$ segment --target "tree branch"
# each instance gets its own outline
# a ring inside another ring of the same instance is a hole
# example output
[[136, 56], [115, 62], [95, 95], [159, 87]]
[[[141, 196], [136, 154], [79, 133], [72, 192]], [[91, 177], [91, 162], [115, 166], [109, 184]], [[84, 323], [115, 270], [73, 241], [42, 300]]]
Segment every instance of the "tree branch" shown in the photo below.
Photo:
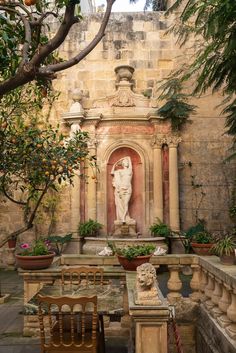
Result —
[[9, 239], [13, 238], [17, 238], [17, 236], [32, 228], [33, 227], [33, 223], [32, 225], [26, 225], [26, 226], [21, 228], [16, 231], [15, 231], [10, 234], [2, 241], [1, 240], [0, 247], [1, 247], [6, 244]]
[[31, 60], [31, 64], [34, 66], [38, 67], [44, 60], [47, 56], [60, 46], [64, 41], [69, 32], [70, 29], [75, 22], [74, 12], [75, 10], [75, 5], [73, 4], [69, 4], [66, 8], [64, 17], [62, 22], [57, 32], [53, 38], [47, 43], [43, 46], [39, 47], [37, 51], [34, 55]]
[[73, 66], [80, 62], [83, 58], [89, 54], [101, 40], [105, 34], [105, 30], [111, 13], [112, 6], [115, 1], [116, 0], [107, 0], [107, 4], [106, 11], [103, 18], [100, 28], [93, 40], [91, 41], [87, 47], [82, 50], [79, 54], [67, 61], [61, 62], [63, 63], [58, 63], [53, 65], [49, 65], [39, 70], [39, 74], [45, 75], [44, 74], [52, 71], [53, 73], [64, 70]]
[[16, 204], [18, 204], [24, 206], [28, 203], [20, 201], [14, 199], [9, 195], [8, 194], [5, 188], [4, 183], [2, 185], [2, 191], [6, 198], [10, 200], [12, 202]]
[[37, 201], [33, 211], [26, 225], [18, 230], [13, 232], [6, 237], [1, 243], [0, 241], [0, 247], [1, 247], [7, 243], [7, 241], [13, 237], [15, 238], [26, 231], [32, 228], [33, 226], [33, 222], [39, 206], [40, 206], [42, 200], [47, 191], [50, 186], [50, 183], [47, 183], [42, 193]]
[[33, 26], [37, 26], [42, 24], [43, 20], [47, 17], [51, 15], [55, 17], [56, 18], [58, 18], [58, 14], [54, 12], [47, 12], [43, 14], [36, 20], [34, 20], [31, 22], [29, 23]]
[[107, 0], [107, 7], [99, 31], [95, 37], [86, 48], [73, 58], [65, 62], [47, 66], [47, 67], [40, 68], [40, 66], [49, 55], [63, 43], [74, 23], [78, 22], [78, 18], [74, 17], [75, 5], [70, 3], [66, 8], [64, 18], [56, 34], [49, 42], [42, 46], [39, 45], [31, 60], [21, 65], [14, 76], [0, 83], [0, 99], [5, 94], [33, 80], [38, 76], [42, 76], [45, 78], [54, 79], [55, 77], [54, 73], [68, 68], [75, 65], [83, 59], [86, 55], [90, 53], [103, 37], [110, 15], [112, 6], [115, 0]]

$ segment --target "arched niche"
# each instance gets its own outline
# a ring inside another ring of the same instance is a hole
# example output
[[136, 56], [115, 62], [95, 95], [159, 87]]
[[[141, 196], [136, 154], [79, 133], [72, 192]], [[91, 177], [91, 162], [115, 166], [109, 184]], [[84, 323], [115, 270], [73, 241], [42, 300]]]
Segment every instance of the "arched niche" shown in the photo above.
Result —
[[128, 155], [131, 159], [133, 171], [132, 184], [132, 193], [131, 198], [129, 204], [129, 211], [130, 217], [134, 219], [137, 223], [137, 227], [136, 232], [143, 232], [143, 196], [144, 182], [143, 169], [141, 160], [140, 156], [134, 149], [127, 147], [121, 147], [113, 151], [108, 161], [107, 166], [107, 227], [108, 233], [112, 233], [114, 230], [114, 222], [116, 219], [116, 214], [114, 194], [114, 189], [112, 185], [112, 177], [111, 173], [112, 167], [118, 160]]

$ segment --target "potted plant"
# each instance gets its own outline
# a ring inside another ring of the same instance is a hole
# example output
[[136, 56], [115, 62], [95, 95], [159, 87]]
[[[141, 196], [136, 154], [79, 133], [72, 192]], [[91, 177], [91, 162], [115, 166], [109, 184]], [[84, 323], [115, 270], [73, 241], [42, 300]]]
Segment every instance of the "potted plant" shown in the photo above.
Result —
[[157, 217], [157, 221], [150, 226], [149, 229], [151, 231], [151, 235], [155, 237], [159, 237], [163, 238], [165, 243], [167, 244], [169, 250], [170, 246], [169, 241], [169, 237], [171, 234], [171, 230], [168, 225], [163, 222]]
[[156, 222], [150, 226], [150, 230], [152, 235], [155, 237], [160, 236], [158, 237], [163, 237], [167, 238], [171, 233], [171, 231], [168, 225], [164, 223], [158, 218], [157, 217], [157, 222]]
[[235, 251], [236, 245], [235, 241], [232, 236], [226, 235], [224, 238], [218, 239], [214, 245], [213, 246], [211, 250], [213, 253], [220, 257], [220, 262], [225, 265], [231, 265], [235, 264]]
[[81, 223], [79, 223], [78, 228], [78, 232], [80, 237], [84, 238], [85, 237], [94, 237], [98, 235], [101, 228], [102, 228], [102, 224], [101, 224], [95, 220], [89, 219], [88, 221]]
[[[134, 271], [135, 271], [137, 267], [146, 262], [149, 262], [150, 258], [155, 250], [155, 246], [151, 244], [146, 244], [144, 245], [137, 245], [129, 246], [122, 248], [117, 248], [113, 246], [112, 247], [113, 251], [117, 256], [120, 263], [123, 267], [125, 270]], [[110, 243], [109, 246], [111, 246]]]
[[210, 233], [205, 230], [195, 234], [192, 238], [191, 242], [191, 246], [193, 250], [197, 255], [202, 256], [207, 255], [211, 255], [211, 249], [213, 246], [215, 242], [213, 237]]
[[[194, 238], [197, 234], [205, 231], [205, 223], [203, 220], [199, 220], [197, 224], [192, 226], [189, 228], [184, 232], [172, 232], [172, 237], [170, 237], [176, 239], [178, 238], [182, 245], [182, 249], [184, 253], [189, 254], [192, 250], [191, 243], [192, 243]], [[172, 251], [173, 250], [171, 245], [171, 254], [172, 253], [176, 253]], [[173, 241], [173, 239], [172, 239], [171, 244], [172, 246]], [[176, 252], [179, 253], [181, 252]]]
[[17, 266], [25, 270], [35, 270], [44, 269], [50, 266], [52, 262], [55, 255], [55, 253], [49, 250], [49, 244], [48, 240], [38, 239], [31, 245], [28, 243], [24, 243], [20, 245], [20, 249], [21, 249], [19, 253], [15, 255], [16, 259]]
[[7, 244], [8, 242], [8, 247], [11, 249], [15, 248], [16, 246], [17, 237], [16, 236], [12, 236], [8, 239]]
[[65, 248], [66, 244], [68, 244], [71, 240], [72, 238], [72, 234], [70, 233], [63, 236], [58, 235], [54, 235], [48, 236], [46, 240], [50, 243], [50, 249], [51, 251], [55, 252], [56, 255], [60, 256]]

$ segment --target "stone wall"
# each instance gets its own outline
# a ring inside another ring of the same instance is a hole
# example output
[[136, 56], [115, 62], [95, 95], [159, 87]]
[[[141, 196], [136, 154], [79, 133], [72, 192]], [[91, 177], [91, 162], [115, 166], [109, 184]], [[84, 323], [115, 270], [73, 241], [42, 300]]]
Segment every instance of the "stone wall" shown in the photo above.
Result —
[[235, 340], [231, 340], [227, 339], [224, 333], [224, 329], [217, 325], [213, 321], [203, 308], [200, 311], [197, 330], [196, 339], [196, 343], [197, 353], [221, 353], [225, 352], [230, 353], [235, 353]]
[[[133, 79], [135, 92], [146, 95], [152, 93], [153, 97], [157, 97], [156, 89], [158, 81], [166, 77], [168, 73], [191, 54], [191, 42], [187, 48], [180, 49], [176, 46], [174, 36], [165, 33], [169, 23], [162, 14], [154, 13], [114, 13], [111, 17], [105, 36], [99, 45], [78, 65], [58, 74], [58, 78], [54, 83], [55, 89], [61, 92], [58, 100], [53, 107], [50, 119], [52, 123], [60, 122], [64, 130], [69, 130], [62, 121], [62, 115], [68, 111], [72, 103], [72, 94], [75, 89], [83, 90], [84, 96], [81, 103], [85, 110], [91, 108], [93, 101], [111, 94], [115, 89], [115, 79], [114, 68], [120, 65], [129, 65], [135, 68]], [[204, 218], [210, 230], [221, 230], [226, 228], [231, 224], [228, 213], [230, 194], [235, 173], [235, 163], [223, 163], [231, 143], [231, 139], [224, 133], [224, 120], [220, 115], [220, 109], [216, 107], [222, 99], [221, 95], [207, 93], [200, 99], [196, 99], [190, 102], [198, 106], [197, 113], [191, 117], [191, 124], [186, 124], [181, 133], [182, 141], [179, 146], [179, 162], [180, 208], [181, 228], [186, 229], [195, 223], [196, 217]], [[67, 40], [60, 48], [60, 55], [64, 58], [71, 58], [88, 43], [94, 36], [99, 27], [102, 14], [96, 14], [86, 18], [79, 24], [75, 25]], [[80, 219], [80, 214], [73, 214], [73, 227], [72, 222], [72, 207], [71, 192], [63, 194], [63, 203], [55, 230], [62, 232], [76, 229], [75, 225]], [[22, 219], [17, 208], [9, 204], [1, 204], [1, 230], [3, 234], [17, 228]], [[50, 29], [55, 30], [53, 23]]]
[[[162, 14], [154, 13], [133, 13], [121, 14], [112, 14], [106, 35], [100, 44], [78, 65], [62, 73], [54, 86], [61, 90], [60, 102], [57, 106], [57, 112], [53, 118], [60, 119], [60, 112], [67, 111], [71, 103], [71, 96], [70, 91], [79, 88], [89, 94], [89, 99], [84, 99], [83, 104], [85, 108], [90, 107], [92, 101], [114, 92], [115, 80], [114, 68], [119, 65], [126, 64], [133, 66], [135, 70], [133, 78], [135, 92], [145, 94], [151, 90], [156, 97], [156, 89], [158, 81], [167, 76], [170, 71], [185, 60], [193, 52], [187, 47], [180, 50], [176, 45], [173, 36], [165, 32], [169, 24]], [[190, 102], [198, 106], [196, 114], [191, 117], [191, 124], [186, 124], [181, 133], [182, 141], [179, 146], [179, 163], [180, 205], [181, 226], [184, 230], [196, 222], [196, 217], [205, 219], [210, 230], [221, 230], [227, 228], [230, 223], [228, 212], [233, 179], [235, 174], [235, 163], [228, 163], [224, 164], [224, 160], [229, 153], [231, 138], [224, 134], [224, 119], [220, 115], [220, 109], [216, 107], [222, 99], [220, 94], [211, 95], [208, 91], [201, 99], [195, 99]], [[70, 35], [68, 40], [61, 48], [61, 54], [65, 57], [71, 57], [76, 50], [83, 47], [93, 36], [97, 30], [100, 22], [100, 15], [93, 15], [85, 20], [81, 26], [78, 25]]]

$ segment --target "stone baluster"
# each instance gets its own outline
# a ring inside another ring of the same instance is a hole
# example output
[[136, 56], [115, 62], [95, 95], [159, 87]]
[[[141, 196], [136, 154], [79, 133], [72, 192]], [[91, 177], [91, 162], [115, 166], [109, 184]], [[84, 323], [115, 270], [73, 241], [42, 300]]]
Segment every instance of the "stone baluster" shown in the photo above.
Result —
[[215, 287], [214, 276], [210, 273], [207, 274], [208, 280], [205, 290], [205, 294], [207, 298], [207, 299], [204, 304], [207, 310], [209, 311], [213, 308], [214, 304], [211, 299], [212, 299], [212, 295]]
[[169, 281], [168, 279], [167, 286], [170, 292], [167, 296], [169, 302], [172, 304], [181, 299], [182, 297], [181, 293], [179, 293], [182, 287], [182, 283], [179, 276], [180, 266], [176, 265], [169, 265], [168, 267], [170, 274]]
[[216, 278], [215, 279], [215, 286], [214, 290], [212, 294], [212, 298], [211, 299], [213, 303], [215, 306], [212, 308], [211, 313], [214, 318], [216, 318], [222, 314], [222, 312], [219, 307], [219, 302], [222, 296], [222, 284], [220, 280]]
[[223, 282], [222, 289], [222, 296], [218, 304], [219, 308], [222, 312], [222, 316], [221, 314], [218, 318], [217, 316], [217, 321], [221, 327], [225, 327], [229, 325], [230, 323], [230, 321], [227, 315], [227, 310], [231, 302], [231, 298], [229, 290], [229, 287], [224, 283]]
[[200, 299], [201, 294], [200, 293], [200, 269], [199, 265], [191, 265], [192, 271], [193, 269], [193, 274], [192, 278], [190, 282], [190, 286], [193, 292], [194, 293], [191, 293], [189, 297], [190, 297], [192, 301], [198, 302]]
[[202, 268], [201, 267], [200, 286], [201, 298], [201, 302], [205, 302], [207, 299], [206, 295], [205, 294], [205, 290], [207, 283], [207, 272]]
[[228, 334], [232, 339], [236, 339], [236, 289], [232, 289], [230, 292], [231, 296], [231, 303], [228, 308], [227, 311], [227, 316], [231, 322], [232, 323], [228, 326], [225, 329]]

